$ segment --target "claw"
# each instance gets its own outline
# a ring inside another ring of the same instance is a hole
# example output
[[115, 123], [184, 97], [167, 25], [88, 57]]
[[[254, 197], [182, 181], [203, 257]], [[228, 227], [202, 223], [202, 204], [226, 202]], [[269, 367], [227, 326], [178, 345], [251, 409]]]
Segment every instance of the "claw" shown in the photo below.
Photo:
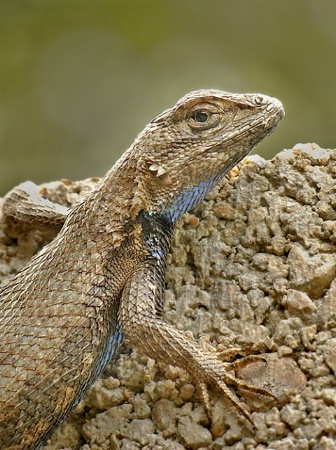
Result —
[[215, 347], [211, 345], [209, 336], [203, 335], [202, 334], [199, 338], [199, 340], [201, 347], [204, 351], [208, 351], [213, 353], [217, 353], [216, 349]]
[[234, 348], [229, 348], [218, 350], [216, 350], [216, 357], [222, 361], [227, 362], [231, 360], [236, 357], [238, 356], [236, 355], [242, 353], [242, 349], [238, 347], [232, 347]]
[[258, 355], [249, 355], [230, 363], [230, 369], [234, 370], [238, 370], [243, 368], [251, 363], [259, 362], [261, 361], [267, 363], [267, 359], [262, 356]]
[[[247, 410], [243, 407], [241, 403], [234, 393], [233, 394], [224, 381], [218, 380], [216, 383], [218, 388], [222, 393], [224, 397], [231, 405], [237, 409], [239, 413], [243, 415], [252, 425], [254, 425]], [[211, 417], [210, 408], [210, 399], [207, 384], [204, 382], [199, 382], [197, 385], [202, 403], [204, 404], [205, 409], [208, 416]]]
[[204, 404], [207, 415], [210, 417], [210, 399], [207, 386], [205, 382], [199, 382], [197, 386], [198, 387], [200, 396], [203, 403]]
[[243, 406], [239, 400], [231, 391], [228, 387], [225, 382], [221, 381], [218, 381], [218, 386], [221, 390], [224, 395], [225, 399], [232, 405], [233, 405], [238, 412], [246, 419], [247, 419], [250, 424], [254, 426], [254, 424], [252, 420], [248, 411]]
[[277, 400], [277, 398], [266, 389], [247, 383], [233, 376], [228, 373], [225, 373], [223, 380], [225, 384], [226, 385], [230, 385], [240, 389], [262, 395], [263, 396], [271, 398], [275, 400]]
[[[201, 399], [205, 407], [207, 413], [210, 417], [210, 399], [208, 391], [208, 385], [211, 385], [217, 388], [227, 402], [233, 406], [250, 424], [254, 426], [250, 414], [234, 391], [239, 390], [250, 392], [277, 401], [277, 398], [270, 392], [266, 389], [252, 385], [235, 377], [230, 371], [234, 371], [242, 368], [251, 363], [262, 361], [267, 363], [267, 361], [264, 357], [257, 355], [250, 355], [242, 358], [231, 363], [225, 364], [220, 371], [218, 369], [216, 376], [211, 376], [209, 380], [197, 382]], [[220, 356], [226, 360], [237, 354], [237, 349], [239, 353], [241, 349], [233, 348], [219, 352]], [[217, 359], [220, 359], [217, 351], [215, 355]]]
[[273, 400], [277, 401], [278, 399], [271, 392], [264, 388], [259, 387], [243, 382], [242, 381], [237, 379], [236, 384], [237, 388], [251, 392], [266, 397], [270, 398]]

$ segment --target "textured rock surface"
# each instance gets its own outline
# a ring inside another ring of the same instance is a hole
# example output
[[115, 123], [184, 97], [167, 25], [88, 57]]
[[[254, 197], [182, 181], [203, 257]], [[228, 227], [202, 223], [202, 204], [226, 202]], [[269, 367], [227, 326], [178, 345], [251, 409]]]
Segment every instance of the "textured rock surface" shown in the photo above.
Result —
[[[213, 419], [210, 423], [199, 400], [191, 378], [181, 370], [173, 367], [158, 367], [155, 362], [125, 345], [68, 419], [52, 438], [46, 450], [67, 449], [95, 450], [120, 449], [226, 449], [241, 450], [336, 449], [336, 155], [336, 150], [324, 150], [315, 145], [298, 145], [292, 150], [283, 151], [269, 162], [257, 156], [250, 157], [207, 197], [200, 206], [181, 220], [175, 234], [168, 273], [165, 307], [166, 320], [204, 340], [204, 344], [221, 349], [240, 346], [245, 352], [261, 353], [264, 358], [239, 370], [236, 376], [268, 389], [279, 399], [277, 403], [267, 404], [265, 400], [241, 393], [251, 411], [256, 430], [251, 429], [213, 392]], [[0, 230], [0, 276], [3, 283], [22, 267], [43, 242], [43, 238], [35, 233], [10, 237]], [[77, 183], [67, 181], [45, 185], [44, 192], [52, 200], [69, 205], [94, 184], [96, 179]]]

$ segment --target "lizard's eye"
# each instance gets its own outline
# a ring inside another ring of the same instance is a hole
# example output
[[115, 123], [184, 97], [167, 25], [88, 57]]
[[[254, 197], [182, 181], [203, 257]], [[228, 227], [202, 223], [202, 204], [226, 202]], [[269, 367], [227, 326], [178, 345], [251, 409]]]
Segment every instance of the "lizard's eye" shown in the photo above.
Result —
[[209, 108], [206, 107], [207, 105], [203, 106], [199, 106], [197, 109], [195, 108], [189, 112], [187, 117], [188, 119], [188, 123], [191, 128], [196, 131], [204, 131], [210, 128], [216, 127], [220, 120], [220, 114], [218, 110], [214, 107], [210, 105]]
[[203, 110], [197, 110], [192, 116], [193, 120], [196, 122], [200, 123], [204, 123], [208, 121], [211, 116], [211, 114], [209, 111]]

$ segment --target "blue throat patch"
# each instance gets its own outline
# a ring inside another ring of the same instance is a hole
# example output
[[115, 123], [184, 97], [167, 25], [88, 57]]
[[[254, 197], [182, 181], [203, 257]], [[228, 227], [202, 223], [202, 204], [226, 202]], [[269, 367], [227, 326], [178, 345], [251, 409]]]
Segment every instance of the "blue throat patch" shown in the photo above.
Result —
[[179, 194], [177, 198], [173, 200], [172, 204], [170, 204], [168, 208], [163, 210], [163, 216], [170, 221], [174, 223], [179, 217], [188, 211], [192, 209], [199, 203], [203, 200], [208, 193], [218, 182], [222, 176], [217, 175], [206, 181], [202, 181], [196, 186], [191, 186], [180, 194]]

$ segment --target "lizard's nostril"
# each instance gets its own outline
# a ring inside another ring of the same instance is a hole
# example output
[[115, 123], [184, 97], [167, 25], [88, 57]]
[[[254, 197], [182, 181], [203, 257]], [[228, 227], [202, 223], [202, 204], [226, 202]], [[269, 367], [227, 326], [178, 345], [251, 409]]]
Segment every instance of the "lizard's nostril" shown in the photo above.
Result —
[[259, 94], [254, 97], [254, 103], [257, 105], [262, 105], [266, 103], [266, 101], [265, 97], [260, 94]]

